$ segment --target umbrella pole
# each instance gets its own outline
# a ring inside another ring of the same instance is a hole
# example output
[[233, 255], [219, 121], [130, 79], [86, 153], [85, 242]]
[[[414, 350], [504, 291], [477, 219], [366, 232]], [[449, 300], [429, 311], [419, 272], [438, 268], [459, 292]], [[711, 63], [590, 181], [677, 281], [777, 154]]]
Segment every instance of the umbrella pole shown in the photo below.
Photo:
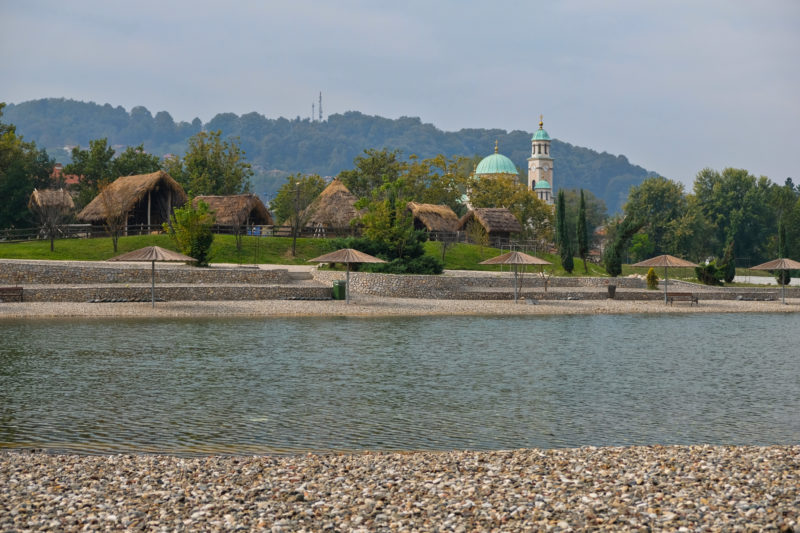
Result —
[[518, 291], [517, 287], [518, 287], [517, 283], [518, 267], [517, 265], [514, 265], [514, 302], [517, 303], [518, 299]]
[[[781, 284], [782, 290], [782, 302], [784, 305], [786, 304], [785, 299], [785, 283], [783, 283]], [[783, 276], [781, 276], [781, 281], [785, 281], [783, 278]]]
[[346, 299], [346, 304], [349, 304], [350, 299], [349, 288], [349, 280], [350, 276], [349, 263], [347, 263], [346, 274], [346, 283], [345, 287]]
[[664, 275], [665, 275], [664, 292], [664, 303], [667, 304], [667, 291], [668, 279], [667, 266], [664, 266], [665, 270]]
[[154, 295], [154, 287], [155, 273], [155, 269], [154, 267], [155, 261], [151, 261], [151, 302], [153, 309], [154, 307], [155, 298]]

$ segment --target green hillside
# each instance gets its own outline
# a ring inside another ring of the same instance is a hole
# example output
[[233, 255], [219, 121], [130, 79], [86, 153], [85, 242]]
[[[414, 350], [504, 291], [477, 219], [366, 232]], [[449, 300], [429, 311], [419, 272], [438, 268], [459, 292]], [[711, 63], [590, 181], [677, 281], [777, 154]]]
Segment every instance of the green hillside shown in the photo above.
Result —
[[[465, 129], [449, 133], [413, 117], [389, 119], [353, 111], [331, 115], [321, 123], [305, 119], [268, 118], [255, 112], [239, 116], [232, 113], [219, 114], [204, 125], [198, 118], [190, 122], [175, 122], [168, 112], [162, 111], [154, 114], [139, 105], [128, 112], [123, 108], [64, 99], [41, 99], [10, 105], [4, 110], [5, 121], [16, 125], [18, 133], [44, 147], [60, 162], [69, 163], [69, 154], [63, 147], [73, 145], [88, 146], [89, 140], [107, 137], [111, 145], [121, 147], [143, 144], [150, 153], [161, 155], [168, 153], [183, 154], [188, 138], [202, 129], [223, 131], [223, 135], [237, 137], [256, 173], [253, 183], [255, 191], [264, 198], [271, 198], [287, 174], [299, 172], [333, 176], [353, 166], [353, 159], [368, 148], [399, 149], [405, 157], [414, 154], [422, 158], [443, 154], [447, 156], [483, 157], [493, 151], [495, 140], [499, 141], [500, 151], [525, 172], [530, 151], [531, 132], [496, 129]], [[629, 162], [625, 156], [598, 152], [554, 139], [551, 146], [557, 188], [584, 188], [604, 200], [610, 214], [620, 210], [630, 187], [639, 183], [652, 173]]]

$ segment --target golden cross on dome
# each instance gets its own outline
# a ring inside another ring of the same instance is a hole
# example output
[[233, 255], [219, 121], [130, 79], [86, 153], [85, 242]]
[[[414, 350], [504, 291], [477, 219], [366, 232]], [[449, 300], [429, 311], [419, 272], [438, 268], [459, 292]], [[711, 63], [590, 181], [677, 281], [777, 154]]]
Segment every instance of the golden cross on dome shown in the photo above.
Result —
[[539, 129], [543, 129], [543, 116], [541, 113], [540, 116]]
[[496, 155], [498, 152], [498, 141], [496, 138], [495, 144], [495, 148], [494, 150]]

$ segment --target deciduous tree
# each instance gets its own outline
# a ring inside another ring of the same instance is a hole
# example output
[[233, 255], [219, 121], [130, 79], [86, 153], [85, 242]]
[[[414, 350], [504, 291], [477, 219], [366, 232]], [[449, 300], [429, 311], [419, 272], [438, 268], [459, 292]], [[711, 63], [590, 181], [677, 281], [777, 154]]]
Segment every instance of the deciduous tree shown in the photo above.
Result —
[[191, 196], [206, 195], [226, 195], [241, 194], [250, 190], [250, 178], [254, 175], [251, 166], [245, 159], [245, 153], [235, 140], [223, 140], [220, 130], [208, 132], [200, 132], [189, 139], [189, 146], [183, 158], [174, 158], [165, 163], [165, 170], [184, 187]]
[[215, 221], [214, 216], [209, 210], [208, 204], [199, 200], [195, 206], [190, 200], [181, 208], [176, 208], [170, 218], [170, 224], [164, 223], [163, 228], [179, 248], [181, 252], [197, 260], [197, 266], [208, 266], [210, 258], [210, 251], [214, 236], [212, 232], [212, 227]]
[[289, 224], [292, 229], [292, 256], [295, 256], [296, 248], [296, 240], [301, 231], [312, 217], [313, 213], [309, 208], [313, 202], [325, 188], [325, 182], [319, 175], [288, 175], [285, 183], [279, 190], [275, 198], [270, 205], [272, 211], [279, 223], [284, 225]]

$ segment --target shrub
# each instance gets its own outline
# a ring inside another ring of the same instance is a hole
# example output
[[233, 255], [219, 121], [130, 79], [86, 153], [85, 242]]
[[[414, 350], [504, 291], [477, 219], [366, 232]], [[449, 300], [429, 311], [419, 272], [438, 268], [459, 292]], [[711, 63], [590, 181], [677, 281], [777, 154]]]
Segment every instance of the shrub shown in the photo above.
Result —
[[214, 223], [214, 215], [209, 212], [209, 205], [199, 200], [197, 207], [193, 206], [189, 200], [184, 207], [175, 209], [173, 214], [170, 218], [170, 224], [163, 223], [163, 228], [180, 249], [181, 252], [197, 260], [197, 266], [208, 266], [210, 258], [210, 251], [214, 236], [212, 232], [212, 227]]
[[714, 260], [694, 268], [698, 279], [702, 283], [708, 285], [723, 285], [722, 279], [724, 278], [724, 271], [717, 266]]
[[655, 290], [659, 288], [658, 287], [659, 278], [652, 266], [648, 271], [646, 277], [647, 284], [647, 288], [651, 290]]

